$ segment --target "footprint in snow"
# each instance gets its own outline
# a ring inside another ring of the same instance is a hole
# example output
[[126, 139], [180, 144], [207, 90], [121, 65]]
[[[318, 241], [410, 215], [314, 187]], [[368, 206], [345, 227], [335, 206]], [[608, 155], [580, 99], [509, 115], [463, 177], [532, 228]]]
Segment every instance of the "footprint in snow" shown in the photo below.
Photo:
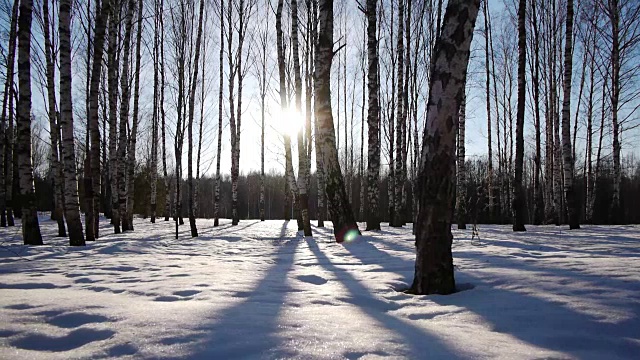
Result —
[[77, 329], [66, 335], [61, 337], [53, 337], [36, 333], [31, 333], [15, 340], [11, 341], [11, 345], [21, 349], [29, 350], [55, 352], [69, 351], [86, 345], [95, 341], [106, 340], [116, 334], [113, 330], [97, 330], [89, 328]]
[[48, 323], [56, 326], [62, 328], [76, 328], [86, 324], [107, 322], [111, 320], [104, 316], [95, 314], [79, 313], [66, 313], [54, 317], [47, 321]]
[[183, 290], [181, 291], [177, 291], [173, 292], [173, 294], [178, 296], [187, 297], [195, 295], [201, 292], [198, 290]]
[[296, 277], [299, 280], [308, 283], [316, 285], [322, 285], [327, 283], [329, 281], [324, 278], [314, 275], [301, 275]]

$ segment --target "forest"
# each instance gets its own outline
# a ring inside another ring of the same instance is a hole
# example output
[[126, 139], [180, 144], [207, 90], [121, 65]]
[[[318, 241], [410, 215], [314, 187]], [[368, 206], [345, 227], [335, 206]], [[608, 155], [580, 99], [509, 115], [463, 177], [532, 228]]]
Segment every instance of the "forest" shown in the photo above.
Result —
[[640, 0], [0, 0], [0, 84], [2, 88], [0, 143], [0, 359], [425, 359], [636, 359], [640, 351], [640, 210]]
[[[381, 220], [396, 228], [412, 223], [417, 237], [450, 236], [450, 230], [434, 230], [433, 224], [456, 224], [460, 230], [477, 223], [513, 224], [513, 231], [526, 231], [525, 224], [568, 224], [572, 230], [585, 223], [622, 224], [640, 221], [635, 201], [640, 199], [640, 162], [636, 157], [640, 101], [640, 4], [632, 0], [547, 0], [490, 2], [390, 0], [358, 2], [299, 0], [102, 0], [24, 0], [2, 3], [2, 98], [0, 211], [2, 227], [14, 226], [20, 217], [24, 244], [43, 244], [37, 212], [49, 211], [58, 225], [58, 235], [68, 237], [72, 246], [100, 238], [100, 214], [109, 219], [114, 233], [133, 230], [134, 218], [175, 222], [175, 238], [187, 217], [191, 236], [198, 237], [197, 218], [230, 218], [235, 226], [242, 219], [295, 219], [304, 236], [312, 236], [311, 221], [331, 221], [337, 241], [366, 221], [366, 230], [379, 230]], [[469, 11], [468, 22], [451, 19], [455, 11]]]

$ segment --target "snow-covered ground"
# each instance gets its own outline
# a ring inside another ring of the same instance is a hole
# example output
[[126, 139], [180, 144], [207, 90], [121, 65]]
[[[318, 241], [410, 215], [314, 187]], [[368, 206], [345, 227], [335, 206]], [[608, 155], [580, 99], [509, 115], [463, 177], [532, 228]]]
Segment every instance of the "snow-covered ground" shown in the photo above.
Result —
[[296, 223], [245, 221], [232, 228], [227, 220], [215, 229], [209, 220], [198, 220], [200, 238], [190, 239], [186, 224], [179, 240], [173, 239], [174, 224], [136, 219], [134, 232], [114, 236], [104, 219], [101, 228], [103, 237], [84, 248], [69, 248], [65, 239], [55, 238], [56, 224], [50, 221], [41, 222], [47, 245], [40, 247], [20, 246], [19, 227], [0, 230], [0, 359], [140, 358], [145, 359], [172, 358], [220, 359], [235, 358], [365, 359], [384, 358], [494, 358], [515, 359], [566, 358], [595, 359], [640, 359], [640, 226], [584, 226], [582, 230], [569, 232], [555, 226], [529, 227], [527, 233], [512, 233], [509, 226], [480, 226], [481, 240], [471, 240], [471, 230], [454, 232], [454, 258], [458, 288], [464, 290], [449, 296], [410, 296], [396, 290], [406, 288], [413, 277], [413, 240], [410, 229], [387, 228], [343, 245], [332, 242], [331, 229], [313, 228], [315, 237], [306, 239], [296, 232]]

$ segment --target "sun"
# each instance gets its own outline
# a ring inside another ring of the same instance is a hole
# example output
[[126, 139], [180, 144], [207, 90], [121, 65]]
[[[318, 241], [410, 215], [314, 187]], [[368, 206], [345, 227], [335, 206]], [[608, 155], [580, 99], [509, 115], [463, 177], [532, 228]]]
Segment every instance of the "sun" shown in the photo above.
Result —
[[272, 119], [275, 127], [281, 136], [289, 135], [294, 140], [297, 136], [299, 131], [303, 129], [304, 119], [302, 115], [294, 109], [290, 108], [279, 111]]

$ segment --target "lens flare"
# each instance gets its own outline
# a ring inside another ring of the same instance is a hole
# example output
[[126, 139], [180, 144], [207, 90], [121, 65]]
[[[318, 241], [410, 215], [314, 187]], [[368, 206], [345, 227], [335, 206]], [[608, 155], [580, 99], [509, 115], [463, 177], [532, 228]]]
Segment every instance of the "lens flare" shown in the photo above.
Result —
[[358, 231], [354, 229], [350, 230], [348, 230], [345, 234], [344, 238], [345, 242], [351, 242], [357, 239], [359, 235]]

